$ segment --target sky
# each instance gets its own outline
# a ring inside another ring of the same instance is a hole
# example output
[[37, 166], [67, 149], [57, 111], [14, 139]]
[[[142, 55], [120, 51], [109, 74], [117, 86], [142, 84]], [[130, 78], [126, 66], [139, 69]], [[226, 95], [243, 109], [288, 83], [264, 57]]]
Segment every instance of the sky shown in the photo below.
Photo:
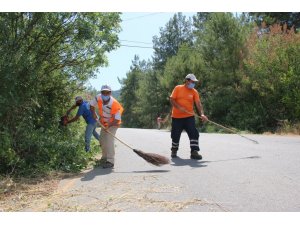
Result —
[[[160, 36], [159, 32], [161, 27], [165, 27], [166, 23], [173, 17], [176, 12], [165, 13], [157, 12], [147, 12], [143, 13], [124, 13], [121, 15], [122, 21], [121, 26], [122, 30], [119, 34], [119, 38], [121, 45], [138, 46], [141, 47], [132, 47], [122, 46], [115, 50], [107, 54], [109, 65], [108, 67], [101, 67], [96, 79], [90, 79], [87, 85], [90, 85], [99, 91], [102, 85], [106, 84], [111, 86], [112, 90], [118, 90], [122, 87], [117, 78], [126, 78], [126, 73], [130, 71], [130, 67], [135, 55], [139, 56], [140, 60], [148, 60], [153, 56], [152, 41], [152, 37], [156, 35]], [[188, 18], [197, 13], [193, 13], [182, 13]]]

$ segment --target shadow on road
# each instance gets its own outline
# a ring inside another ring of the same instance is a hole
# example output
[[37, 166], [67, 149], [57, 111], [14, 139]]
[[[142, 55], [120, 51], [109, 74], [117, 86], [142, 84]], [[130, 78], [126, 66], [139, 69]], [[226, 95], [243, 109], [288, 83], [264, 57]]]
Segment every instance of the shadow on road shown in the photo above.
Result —
[[98, 167], [94, 168], [94, 169], [90, 171], [85, 174], [82, 174], [85, 176], [81, 178], [81, 181], [88, 181], [92, 180], [97, 176], [106, 175], [112, 173], [113, 169], [104, 169], [102, 167]]
[[173, 158], [170, 160], [174, 163], [170, 165], [173, 166], [182, 166], [199, 167], [205, 167], [208, 165], [204, 165], [202, 164], [206, 162], [204, 161], [200, 161], [188, 159], [183, 159], [179, 157], [175, 158]]
[[169, 170], [147, 170], [143, 171], [133, 171], [133, 173], [163, 173], [171, 171]]
[[257, 159], [262, 158], [259, 156], [251, 156], [247, 157], [235, 158], [219, 160], [211, 161], [199, 161], [188, 159], [183, 159], [179, 157], [171, 159], [172, 163], [173, 162], [172, 166], [183, 166], [200, 167], [205, 167], [208, 165], [202, 165], [205, 163], [221, 162], [228, 161], [238, 160], [249, 159]]
[[262, 157], [259, 156], [251, 156], [247, 157], [235, 158], [228, 159], [226, 159], [211, 161], [201, 161], [207, 163], [216, 162], [231, 161], [235, 160], [250, 159], [258, 159]]

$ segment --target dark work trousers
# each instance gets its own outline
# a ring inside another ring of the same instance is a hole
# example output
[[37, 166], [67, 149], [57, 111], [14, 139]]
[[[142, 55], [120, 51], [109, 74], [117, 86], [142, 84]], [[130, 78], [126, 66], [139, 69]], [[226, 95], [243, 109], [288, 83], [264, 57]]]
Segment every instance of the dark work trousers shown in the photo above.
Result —
[[190, 117], [182, 118], [172, 118], [172, 127], [171, 132], [172, 146], [171, 150], [173, 150], [177, 151], [179, 147], [179, 143], [182, 131], [184, 130], [187, 132], [190, 142], [190, 147], [191, 151], [195, 151], [193, 150], [199, 151], [199, 145], [198, 141], [199, 137], [199, 133], [197, 129], [196, 128], [194, 115]]

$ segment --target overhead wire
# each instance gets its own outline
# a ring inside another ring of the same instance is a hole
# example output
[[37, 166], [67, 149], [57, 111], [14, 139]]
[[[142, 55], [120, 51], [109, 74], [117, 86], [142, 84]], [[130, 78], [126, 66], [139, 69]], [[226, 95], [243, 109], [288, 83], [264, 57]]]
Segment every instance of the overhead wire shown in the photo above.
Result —
[[121, 44], [120, 46], [125, 47], [138, 48], [144, 48], [153, 49], [153, 47], [144, 46], [140, 46], [128, 45]]
[[130, 21], [131, 20], [138, 19], [144, 17], [152, 16], [157, 14], [161, 14], [163, 12], [159, 12], [157, 13], [152, 13], [144, 15], [139, 16], [126, 19], [122, 20], [122, 22]]
[[[143, 48], [154, 49], [154, 47], [137, 45], [136, 45], [121, 44], [119, 45], [123, 47], [138, 48]], [[124, 40], [120, 40], [118, 41], [125, 42], [135, 43], [149, 45], [153, 45], [153, 43], [138, 41]], [[181, 49], [186, 50], [193, 50], [193, 51], [196, 49], [186, 47], [185, 48], [181, 48]]]
[[[152, 13], [144, 15], [133, 17], [122, 20], [122, 22], [127, 21], [128, 21], [141, 18], [155, 15], [165, 13], [163, 12], [160, 12], [156, 13]], [[120, 46], [125, 47], [133, 48], [154, 49], [154, 47], [135, 45], [120, 44]], [[148, 45], [152, 45], [154, 43], [143, 42], [139, 41], [123, 40], [119, 40], [122, 42], [128, 42], [142, 44]], [[195, 49], [189, 48], [183, 49], [181, 48], [182, 50], [187, 51], [195, 51]]]
[[123, 40], [119, 40], [125, 42], [139, 43], [144, 44], [151, 45], [154, 43], [145, 42], [137, 41]]
[[[121, 48], [122, 47], [137, 48], [152, 49], [154, 50], [154, 47], [144, 46], [134, 45], [120, 44]], [[180, 48], [181, 51], [198, 51], [197, 49], [193, 48], [183, 47], [185, 48]]]

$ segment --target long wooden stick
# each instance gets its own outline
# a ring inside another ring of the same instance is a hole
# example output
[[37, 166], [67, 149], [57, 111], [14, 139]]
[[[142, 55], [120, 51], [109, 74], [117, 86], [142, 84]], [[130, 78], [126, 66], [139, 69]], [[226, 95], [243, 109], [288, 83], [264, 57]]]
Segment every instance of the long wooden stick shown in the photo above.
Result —
[[210, 120], [207, 121], [209, 122], [220, 127], [229, 131], [240, 136], [249, 140], [257, 144], [260, 144], [255, 140], [251, 139], [240, 134], [233, 130], [222, 125], [217, 123]]
[[[229, 131], [240, 136], [253, 142], [256, 144], [259, 144], [258, 141], [251, 139], [240, 134], [233, 130], [222, 125], [217, 123], [210, 120], [206, 120], [209, 122], [213, 124]], [[197, 117], [201, 118], [202, 117], [198, 115], [191, 112], [189, 112], [185, 110], [184, 110], [185, 112], [190, 114], [193, 115], [197, 116]]]
[[99, 122], [98, 124], [105, 130], [105, 132], [109, 133], [111, 135], [120, 142], [129, 148], [133, 150], [134, 150], [134, 148], [130, 146], [126, 143], [117, 137], [113, 134]]

